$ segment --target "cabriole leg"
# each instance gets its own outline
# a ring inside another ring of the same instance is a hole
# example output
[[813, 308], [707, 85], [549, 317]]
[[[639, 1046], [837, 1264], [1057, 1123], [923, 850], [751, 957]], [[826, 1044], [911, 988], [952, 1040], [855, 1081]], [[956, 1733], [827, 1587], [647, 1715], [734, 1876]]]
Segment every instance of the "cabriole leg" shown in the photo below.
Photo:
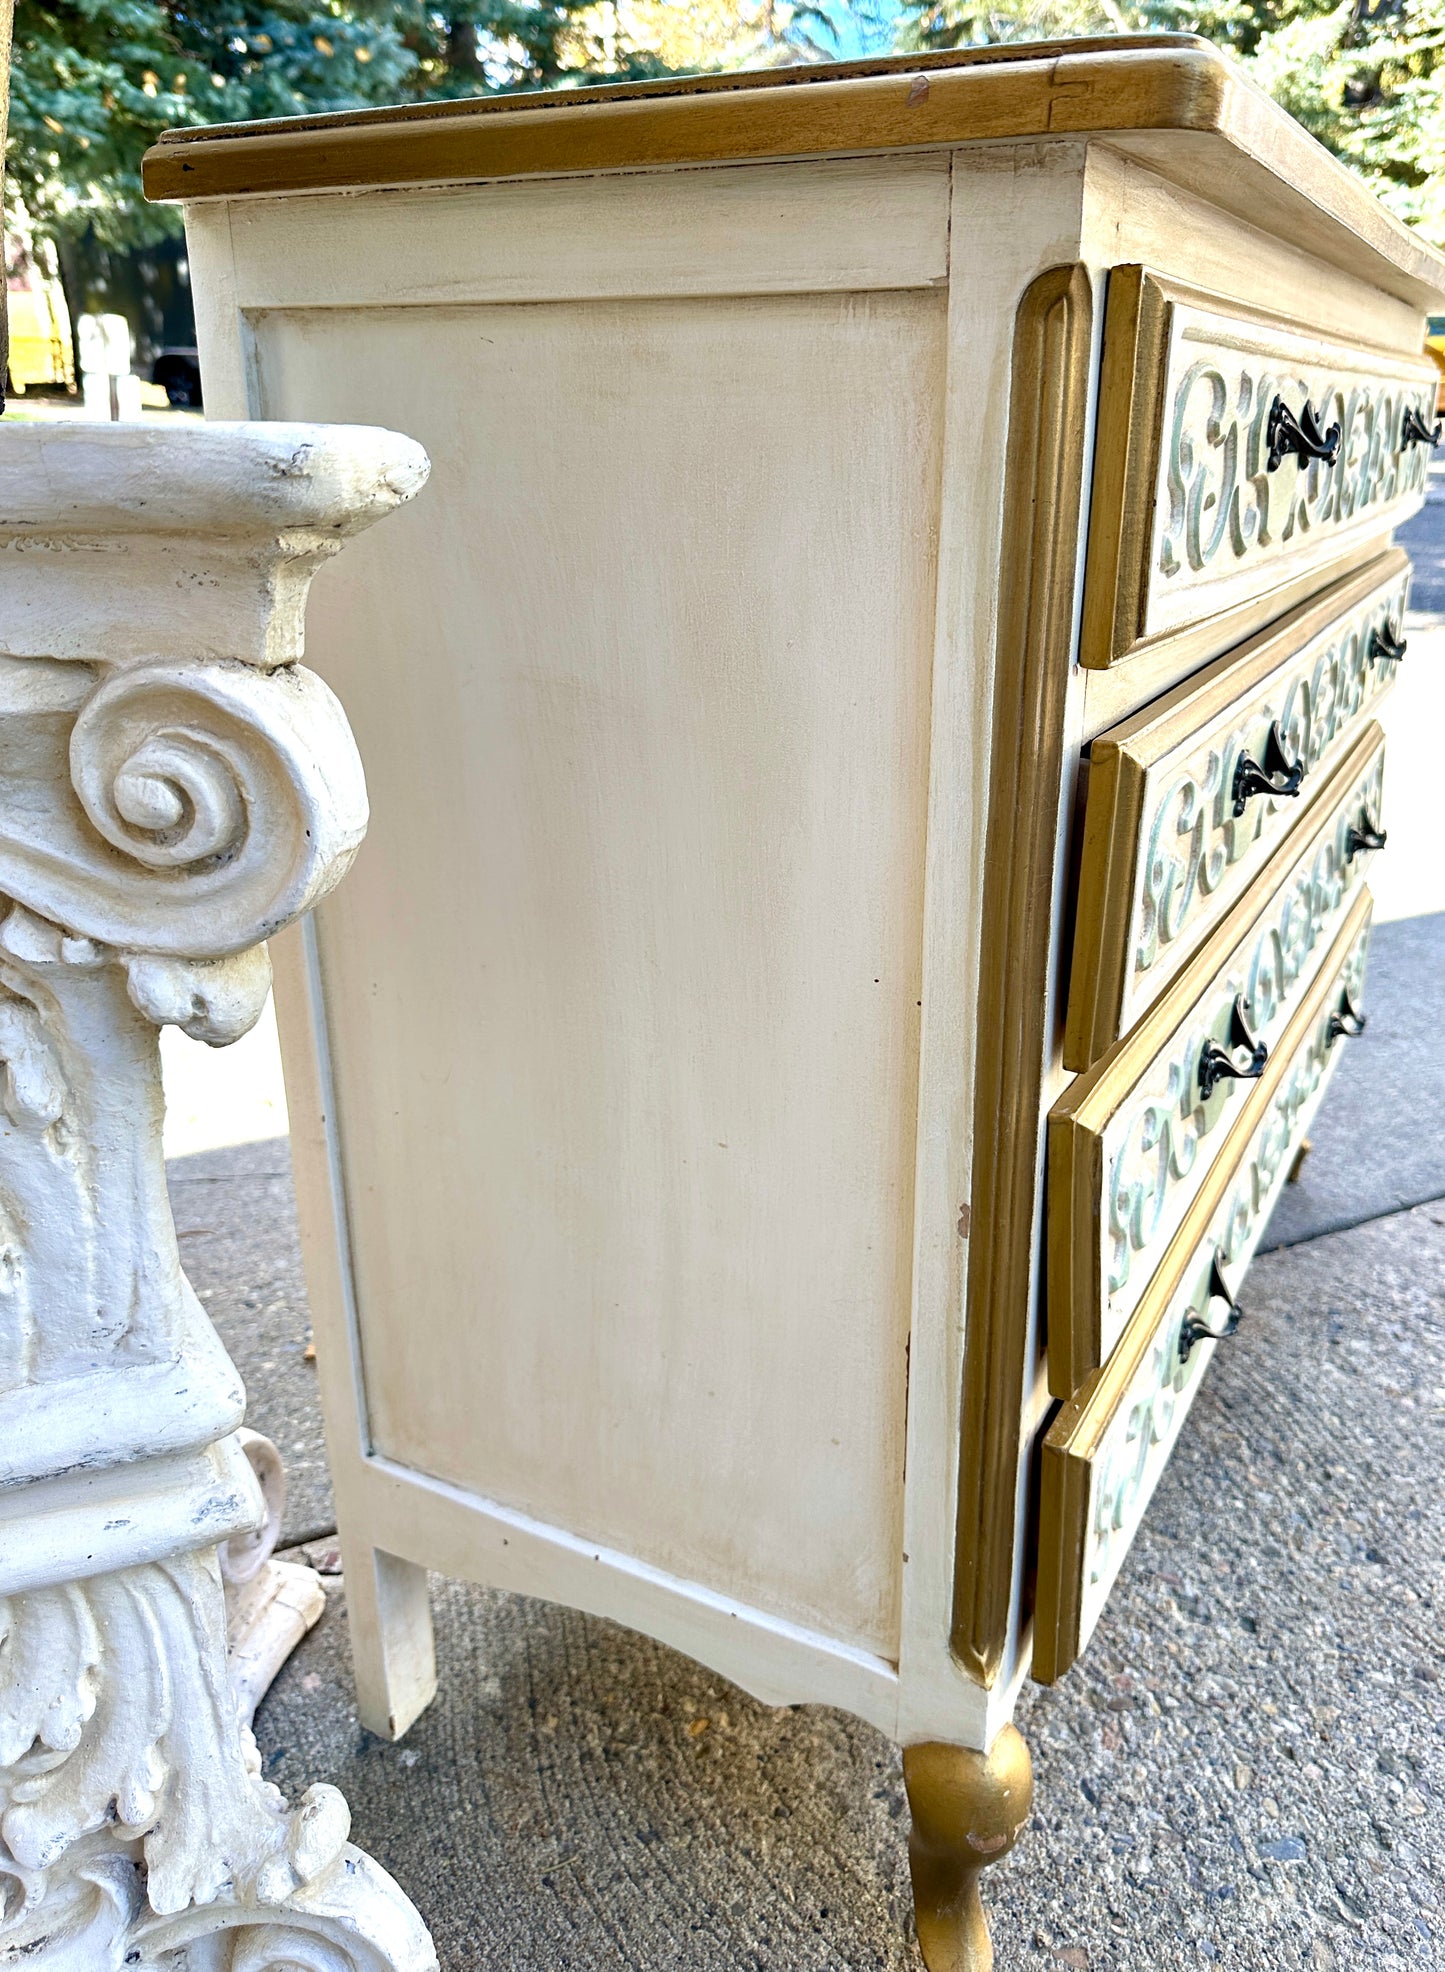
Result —
[[919, 1943], [928, 1972], [990, 1972], [994, 1957], [979, 1890], [980, 1873], [1011, 1850], [1032, 1808], [1033, 1784], [1030, 1756], [1024, 1740], [1011, 1724], [998, 1733], [988, 1754], [935, 1741], [904, 1749], [904, 1775], [911, 1811], [910, 1860]]

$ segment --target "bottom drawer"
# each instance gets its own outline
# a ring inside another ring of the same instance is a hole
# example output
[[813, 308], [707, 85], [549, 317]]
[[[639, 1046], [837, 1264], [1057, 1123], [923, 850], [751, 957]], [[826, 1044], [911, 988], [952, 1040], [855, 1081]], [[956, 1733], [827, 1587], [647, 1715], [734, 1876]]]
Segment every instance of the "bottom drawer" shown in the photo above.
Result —
[[1307, 998], [1302, 1003], [1239, 1119], [1240, 1154], [1221, 1163], [1198, 1194], [1112, 1355], [1060, 1410], [1043, 1444], [1033, 1676], [1050, 1683], [1070, 1667], [1090, 1638], [1222, 1332], [1231, 1332], [1233, 1291], [1262, 1233], [1329, 1078], [1341, 1036], [1357, 1031], [1372, 900], [1364, 890], [1355, 901]]

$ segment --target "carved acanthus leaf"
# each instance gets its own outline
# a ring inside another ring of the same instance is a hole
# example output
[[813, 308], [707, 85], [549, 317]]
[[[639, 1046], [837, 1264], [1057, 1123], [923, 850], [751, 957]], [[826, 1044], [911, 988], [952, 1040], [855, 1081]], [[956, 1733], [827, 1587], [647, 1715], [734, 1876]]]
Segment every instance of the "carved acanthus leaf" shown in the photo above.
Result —
[[225, 1046], [251, 1030], [263, 1011], [271, 988], [271, 966], [266, 947], [259, 946], [220, 960], [188, 960], [141, 954], [126, 954], [125, 967], [129, 996], [134, 1007], [156, 1026], [175, 1025], [192, 1037], [211, 1046]]
[[18, 1867], [37, 1874], [55, 1869], [80, 1840], [110, 1826], [122, 1840], [140, 1840], [152, 1909], [166, 1914], [228, 1894], [279, 1902], [323, 1871], [340, 1852], [350, 1824], [343, 1800], [334, 1790], [319, 1790], [292, 1812], [246, 1763], [225, 1662], [220, 1578], [212, 1552], [0, 1601], [0, 1753], [0, 1837]]

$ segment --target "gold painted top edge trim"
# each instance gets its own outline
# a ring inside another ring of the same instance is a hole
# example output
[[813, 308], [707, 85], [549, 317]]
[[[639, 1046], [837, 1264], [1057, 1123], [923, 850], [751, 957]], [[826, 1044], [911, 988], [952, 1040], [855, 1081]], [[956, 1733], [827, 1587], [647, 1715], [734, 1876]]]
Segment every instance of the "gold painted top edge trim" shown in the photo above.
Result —
[[891, 55], [847, 62], [791, 64], [713, 72], [700, 71], [618, 83], [595, 82], [567, 88], [522, 89], [498, 94], [169, 129], [158, 138], [154, 149], [210, 143], [233, 137], [421, 122], [659, 99], [708, 93], [749, 93], [760, 89], [813, 88], [830, 81], [879, 78], [1104, 53], [1193, 49], [1212, 55], [1218, 52], [1205, 38], [1185, 33], [1066, 38], [924, 53]]
[[840, 64], [661, 80], [167, 132], [142, 163], [145, 195], [155, 201], [348, 189], [889, 151], [1006, 139], [1179, 131], [1213, 134], [1289, 187], [1413, 284], [1445, 294], [1445, 258], [1387, 213], [1357, 179], [1210, 44], [1191, 36], [1160, 35], [1038, 43]]
[[[157, 200], [485, 179], [867, 153], [1015, 138], [1163, 129], [1222, 130], [1232, 92], [1246, 85], [1208, 44], [1154, 45], [1016, 46], [1011, 59], [978, 61], [954, 55], [931, 67], [909, 57], [880, 72], [786, 70], [710, 86], [576, 90], [478, 100], [446, 114], [362, 113], [170, 133], [142, 161], [145, 196]], [[1280, 111], [1286, 130], [1307, 141]]]

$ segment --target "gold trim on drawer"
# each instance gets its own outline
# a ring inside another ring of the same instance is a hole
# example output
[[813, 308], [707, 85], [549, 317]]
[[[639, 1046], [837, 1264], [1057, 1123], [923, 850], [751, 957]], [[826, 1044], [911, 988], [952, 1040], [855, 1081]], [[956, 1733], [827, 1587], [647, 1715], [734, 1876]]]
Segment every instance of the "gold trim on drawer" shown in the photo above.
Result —
[[1220, 1160], [1196, 1198], [1113, 1355], [1062, 1408], [1043, 1442], [1033, 1674], [1041, 1682], [1052, 1682], [1066, 1671], [1087, 1644], [1174, 1445], [1217, 1342], [1201, 1338], [1183, 1356], [1180, 1338], [1191, 1317], [1218, 1326], [1216, 1259], [1237, 1286], [1285, 1182], [1295, 1153], [1323, 1094], [1339, 1049], [1332, 1024], [1346, 992], [1357, 1006], [1365, 967], [1371, 900], [1367, 889], [1358, 895], [1315, 983], [1246, 1104], [1237, 1157]]
[[1373, 723], [1357, 741], [1299, 827], [1287, 837], [1249, 892], [1140, 1023], [1070, 1087], [1050, 1114], [1048, 1137], [1048, 1362], [1050, 1391], [1067, 1399], [1113, 1349], [1214, 1159], [1226, 1155], [1253, 1082], [1223, 1075], [1205, 1098], [1199, 1067], [1206, 1045], [1239, 1044], [1233, 1014], [1238, 999], [1254, 1039], [1272, 1052], [1331, 945], [1337, 927], [1372, 858], [1359, 834], [1381, 825], [1385, 742]]
[[[1171, 638], [1186, 638], [1202, 652], [1223, 648], [1229, 621], [1274, 592], [1322, 574], [1416, 510], [1423, 502], [1429, 447], [1405, 443], [1404, 418], [1410, 407], [1431, 425], [1438, 376], [1431, 362], [1332, 339], [1163, 279], [1139, 266], [1120, 266], [1110, 274], [1081, 641], [1081, 663], [1102, 670]], [[1334, 464], [1287, 455], [1270, 471], [1270, 413], [1277, 396], [1298, 419], [1308, 404], [1326, 430], [1338, 423], [1341, 439]]]
[[[1360, 721], [1393, 683], [1394, 662], [1371, 654], [1372, 633], [1401, 624], [1410, 563], [1395, 549], [1097, 739], [1092, 744], [1064, 1047], [1065, 1067], [1083, 1071], [1133, 1025], [1227, 912], [1314, 798], [1318, 782], [1344, 751]], [[1242, 755], [1268, 763], [1270, 727], [1278, 723], [1286, 753], [1304, 766], [1303, 797], [1252, 796], [1236, 818], [1233, 781]]]

